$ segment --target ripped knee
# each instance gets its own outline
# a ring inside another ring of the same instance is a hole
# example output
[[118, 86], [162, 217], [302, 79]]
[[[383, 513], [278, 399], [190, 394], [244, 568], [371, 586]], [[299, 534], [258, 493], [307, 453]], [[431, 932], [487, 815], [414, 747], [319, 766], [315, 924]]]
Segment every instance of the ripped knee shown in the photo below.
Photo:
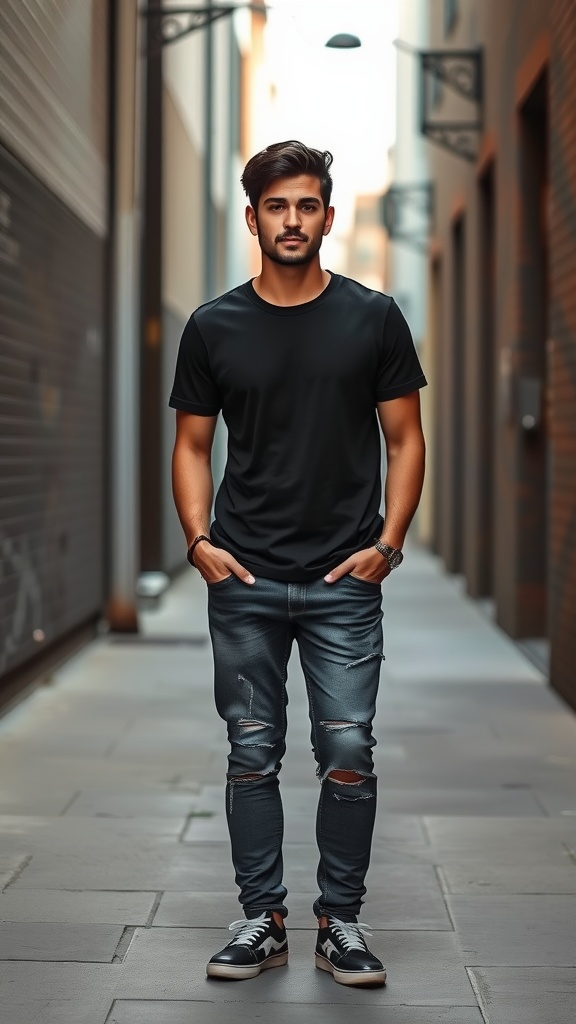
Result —
[[235, 790], [244, 791], [246, 794], [250, 792], [250, 787], [259, 783], [267, 785], [272, 784], [278, 785], [278, 771], [274, 769], [260, 773], [227, 773], [228, 811], [230, 815], [233, 814]]
[[327, 778], [344, 785], [358, 785], [365, 781], [365, 777], [358, 772], [346, 770], [333, 770], [328, 773]]
[[320, 724], [327, 732], [337, 732], [360, 727], [366, 723], [356, 721], [321, 721]]
[[[370, 722], [359, 719], [326, 720], [319, 723], [322, 731], [319, 735], [318, 760], [317, 776], [322, 781], [328, 778], [338, 785], [359, 786], [374, 774], [371, 750], [375, 743], [372, 733]], [[350, 766], [344, 769], [344, 765]]]

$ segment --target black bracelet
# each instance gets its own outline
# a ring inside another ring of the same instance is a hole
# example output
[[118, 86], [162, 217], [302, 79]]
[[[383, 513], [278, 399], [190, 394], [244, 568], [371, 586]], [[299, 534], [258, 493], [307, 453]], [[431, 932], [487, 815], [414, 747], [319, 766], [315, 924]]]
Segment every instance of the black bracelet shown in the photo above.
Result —
[[203, 540], [207, 541], [211, 544], [211, 541], [209, 537], [203, 534], [196, 536], [195, 538], [189, 548], [188, 548], [186, 557], [190, 564], [194, 567], [196, 567], [193, 558], [193, 554], [196, 546], [199, 542]]

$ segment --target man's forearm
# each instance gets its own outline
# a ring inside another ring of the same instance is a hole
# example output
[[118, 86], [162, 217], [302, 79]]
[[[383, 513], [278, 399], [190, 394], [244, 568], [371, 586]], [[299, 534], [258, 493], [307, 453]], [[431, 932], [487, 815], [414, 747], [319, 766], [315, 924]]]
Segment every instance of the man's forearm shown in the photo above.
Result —
[[403, 546], [408, 528], [418, 506], [423, 486], [425, 462], [425, 447], [424, 440], [421, 436], [410, 440], [387, 453], [388, 460], [385, 487], [385, 520], [381, 539], [392, 547], [399, 548]]
[[213, 481], [210, 460], [203, 455], [197, 454], [186, 445], [175, 445], [172, 463], [172, 481], [175, 506], [189, 546], [197, 535], [209, 533], [210, 518], [213, 496]]

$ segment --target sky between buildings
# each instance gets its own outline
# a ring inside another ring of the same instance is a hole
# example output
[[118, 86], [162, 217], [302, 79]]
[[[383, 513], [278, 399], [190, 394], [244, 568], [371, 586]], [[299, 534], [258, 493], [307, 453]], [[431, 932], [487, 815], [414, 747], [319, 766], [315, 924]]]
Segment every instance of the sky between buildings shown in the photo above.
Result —
[[[255, 119], [257, 149], [282, 139], [296, 138], [315, 148], [330, 150], [334, 157], [333, 174], [336, 217], [333, 232], [323, 245], [323, 264], [335, 270], [340, 269], [343, 241], [351, 226], [355, 194], [384, 192], [389, 176], [388, 151], [394, 140], [396, 113], [396, 51], [393, 44], [398, 28], [398, 0], [272, 0], [266, 27], [266, 78], [274, 85], [270, 96], [264, 99]], [[362, 47], [351, 50], [326, 49], [325, 42], [337, 32], [351, 32], [361, 39]]]

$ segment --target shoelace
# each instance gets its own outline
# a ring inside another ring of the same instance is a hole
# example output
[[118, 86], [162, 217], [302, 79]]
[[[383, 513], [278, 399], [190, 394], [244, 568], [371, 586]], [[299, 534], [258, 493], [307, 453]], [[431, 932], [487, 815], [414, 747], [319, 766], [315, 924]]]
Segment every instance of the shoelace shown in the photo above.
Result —
[[329, 918], [330, 924], [334, 929], [339, 939], [344, 946], [347, 952], [353, 949], [367, 951], [367, 945], [363, 936], [366, 935], [371, 937], [372, 933], [368, 930], [370, 926], [359, 922], [344, 922], [335, 918]]
[[233, 944], [248, 945], [263, 935], [268, 927], [268, 918], [266, 913], [262, 913], [258, 918], [250, 920], [243, 919], [233, 922], [229, 926], [229, 930], [237, 932], [229, 944]]

